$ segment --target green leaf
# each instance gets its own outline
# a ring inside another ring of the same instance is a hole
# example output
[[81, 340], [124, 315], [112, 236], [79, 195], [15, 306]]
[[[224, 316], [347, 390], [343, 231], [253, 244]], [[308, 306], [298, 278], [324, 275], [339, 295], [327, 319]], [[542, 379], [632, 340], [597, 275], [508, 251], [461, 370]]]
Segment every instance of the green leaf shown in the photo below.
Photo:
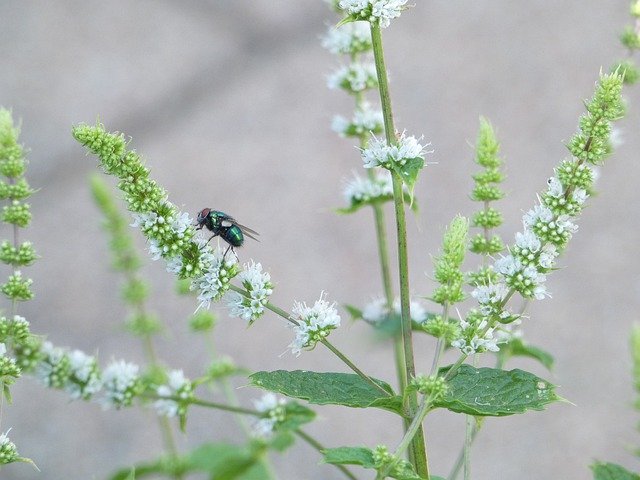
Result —
[[210, 480], [225, 480], [255, 478], [260, 477], [247, 477], [253, 468], [259, 460], [259, 456], [245, 447], [222, 443], [211, 443], [202, 445], [189, 455], [189, 465], [190, 469], [198, 471], [204, 471], [210, 474]]
[[402, 177], [403, 183], [406, 184], [409, 190], [410, 205], [413, 205], [413, 193], [418, 174], [424, 166], [424, 160], [421, 156], [416, 158], [408, 159], [404, 165], [399, 165], [393, 162], [392, 167], [395, 172]]
[[128, 476], [127, 476], [125, 480], [135, 480], [135, 468], [132, 468]]
[[616, 464], [598, 462], [590, 466], [593, 472], [593, 480], [640, 480], [640, 475], [633, 473]]
[[294, 401], [286, 403], [285, 408], [285, 419], [282, 423], [278, 423], [277, 426], [278, 431], [285, 430], [295, 430], [301, 426], [314, 420], [316, 415], [314, 411]]
[[272, 372], [261, 371], [250, 375], [251, 384], [255, 386], [291, 397], [305, 400], [313, 404], [323, 405], [328, 404], [341, 405], [356, 408], [376, 407], [402, 414], [402, 398], [394, 394], [392, 388], [384, 381], [373, 379], [384, 391], [388, 392], [388, 396], [356, 374], [336, 373], [322, 373], [298, 370], [294, 371], [277, 370]]
[[[443, 398], [435, 402], [434, 406], [445, 408], [455, 412], [478, 416], [506, 416], [525, 412], [529, 410], [543, 410], [546, 405], [563, 399], [555, 394], [555, 386], [531, 373], [516, 369], [510, 371], [488, 368], [474, 368], [468, 365], [462, 365], [454, 375], [447, 381], [448, 389]], [[444, 376], [450, 367], [440, 369], [440, 374]]]
[[322, 450], [324, 462], [331, 464], [343, 464], [363, 466], [365, 468], [375, 468], [375, 463], [373, 457], [373, 452], [371, 449], [364, 447], [338, 447]]
[[554, 365], [554, 359], [552, 355], [546, 351], [538, 347], [529, 344], [518, 338], [512, 338], [509, 342], [500, 346], [500, 351], [496, 354], [502, 358], [503, 363], [513, 356], [520, 356], [532, 358], [536, 360], [551, 371]]
[[[358, 465], [364, 468], [373, 469], [377, 468], [374, 461], [374, 455], [371, 449], [364, 447], [337, 447], [339, 448], [326, 449], [322, 451], [325, 463], [348, 465]], [[402, 461], [394, 468], [393, 472], [388, 473], [386, 478], [394, 478], [398, 480], [424, 480], [415, 471], [411, 465], [407, 461]], [[437, 477], [430, 477], [433, 480]]]
[[346, 304], [342, 307], [351, 315], [351, 319], [355, 321], [355, 320], [359, 320], [363, 318], [363, 311], [352, 305]]

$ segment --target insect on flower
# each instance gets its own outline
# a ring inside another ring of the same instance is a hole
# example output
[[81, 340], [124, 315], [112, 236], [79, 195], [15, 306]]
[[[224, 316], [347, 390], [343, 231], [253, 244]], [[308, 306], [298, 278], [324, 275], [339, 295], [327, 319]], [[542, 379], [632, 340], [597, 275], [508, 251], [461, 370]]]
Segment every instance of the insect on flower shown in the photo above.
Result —
[[197, 213], [197, 224], [196, 229], [200, 230], [205, 227], [214, 234], [207, 240], [209, 241], [216, 236], [220, 236], [229, 245], [225, 251], [224, 257], [230, 248], [235, 255], [234, 247], [239, 247], [243, 245], [245, 235], [257, 241], [257, 232], [245, 226], [240, 224], [232, 217], [223, 212], [206, 208]]

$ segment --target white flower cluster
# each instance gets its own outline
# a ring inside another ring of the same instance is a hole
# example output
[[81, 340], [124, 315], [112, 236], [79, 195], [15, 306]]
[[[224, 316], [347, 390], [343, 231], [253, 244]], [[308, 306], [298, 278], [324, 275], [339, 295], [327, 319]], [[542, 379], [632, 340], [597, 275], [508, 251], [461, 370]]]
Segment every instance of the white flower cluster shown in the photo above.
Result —
[[64, 388], [66, 381], [67, 374], [69, 366], [69, 360], [64, 349], [58, 347], [54, 347], [51, 342], [46, 341], [42, 345], [40, 351], [40, 362], [36, 365], [35, 372], [35, 377], [47, 387], [60, 388]]
[[[230, 280], [238, 273], [239, 268], [237, 258], [233, 255], [227, 255], [225, 258], [222, 249], [218, 248], [214, 251], [208, 250], [200, 255], [205, 268], [203, 268], [204, 274], [194, 279], [190, 289], [198, 291], [198, 298], [199, 304], [198, 309], [203, 308], [209, 308], [212, 301], [218, 301], [228, 289]], [[204, 248], [209, 248], [205, 244]]]
[[339, 0], [339, 7], [346, 11], [350, 15], [357, 19], [372, 22], [379, 22], [381, 28], [385, 28], [389, 26], [391, 20], [400, 16], [401, 13], [406, 7], [407, 0]]
[[354, 112], [353, 118], [349, 120], [339, 114], [333, 117], [331, 129], [343, 137], [351, 136], [358, 137], [369, 132], [381, 132], [384, 127], [384, 119], [381, 111], [372, 109], [369, 103], [364, 103], [361, 107]]
[[493, 269], [498, 275], [498, 281], [494, 284], [486, 286], [479, 286], [471, 293], [480, 305], [479, 314], [482, 320], [470, 321], [475, 316], [471, 314], [461, 322], [462, 337], [451, 343], [467, 354], [479, 351], [497, 349], [498, 339], [494, 332], [497, 327], [503, 341], [508, 336], [512, 336], [509, 325], [517, 324], [519, 316], [508, 311], [505, 305], [511, 292], [517, 292], [526, 298], [543, 299], [549, 295], [545, 284], [546, 274], [554, 268], [556, 260], [561, 250], [576, 231], [578, 226], [571, 220], [580, 212], [588, 196], [584, 189], [574, 189], [569, 196], [567, 190], [557, 177], [550, 177], [547, 190], [542, 197], [545, 204], [538, 204], [524, 214], [522, 219], [524, 230], [515, 234], [515, 243], [509, 249], [509, 253], [500, 257], [494, 262]]
[[360, 63], [354, 62], [347, 66], [343, 66], [327, 77], [327, 82], [328, 88], [333, 89], [342, 88], [352, 92], [360, 92], [369, 88], [373, 88], [377, 86], [377, 75], [374, 63]]
[[243, 286], [249, 295], [248, 297], [235, 292], [228, 293], [228, 306], [230, 310], [229, 316], [241, 318], [251, 324], [264, 313], [265, 305], [269, 302], [269, 297], [273, 292], [273, 285], [269, 273], [262, 271], [262, 267], [260, 263], [256, 263], [252, 260], [250, 264], [245, 264], [243, 269], [238, 276]]
[[[362, 315], [363, 320], [372, 325], [376, 326], [388, 318], [390, 313], [386, 303], [386, 298], [379, 297], [374, 299], [363, 308]], [[410, 299], [410, 314], [412, 322], [417, 324], [421, 324], [427, 320], [427, 310], [423, 303], [415, 299]], [[401, 315], [401, 305], [400, 298], [395, 298], [392, 307], [394, 314]]]
[[322, 39], [322, 46], [330, 52], [334, 54], [343, 54], [348, 55], [360, 52], [365, 51], [371, 48], [371, 38], [369, 24], [364, 22], [352, 22], [336, 28], [330, 27], [327, 33]]
[[417, 158], [421, 158], [427, 153], [426, 148], [430, 143], [423, 146], [419, 142], [414, 136], [407, 136], [404, 131], [399, 137], [396, 145], [388, 145], [385, 139], [374, 137], [369, 143], [368, 147], [362, 150], [361, 153], [365, 168], [383, 167], [389, 169], [395, 164], [402, 166], [408, 161]]
[[393, 187], [390, 173], [384, 170], [377, 170], [373, 179], [356, 175], [347, 183], [343, 192], [345, 198], [351, 205], [383, 198], [392, 198], [393, 192]]
[[[166, 218], [154, 212], [148, 212], [144, 213], [132, 213], [134, 221], [130, 226], [140, 228], [144, 235], [149, 238], [149, 252], [153, 260], [157, 260], [161, 258], [166, 258], [168, 263], [168, 270], [172, 273], [177, 273], [175, 270], [175, 257], [180, 257], [180, 249], [189, 238], [193, 237], [193, 221], [186, 212], [179, 212], [174, 216]], [[170, 242], [161, 242], [164, 237], [173, 240]]]
[[331, 331], [340, 326], [341, 319], [336, 309], [336, 303], [329, 304], [324, 298], [324, 293], [322, 293], [319, 300], [316, 301], [312, 307], [308, 307], [305, 303], [295, 302], [292, 311], [296, 318], [297, 325], [290, 324], [295, 332], [295, 337], [289, 347], [294, 355], [299, 356], [302, 349], [311, 349], [315, 347], [316, 343], [327, 337]]
[[102, 382], [105, 397], [102, 402], [105, 409], [111, 406], [118, 408], [131, 405], [132, 401], [136, 394], [140, 384], [139, 367], [140, 366], [120, 360], [112, 363], [103, 371]]
[[168, 383], [160, 386], [155, 390], [159, 397], [176, 397], [182, 400], [177, 402], [174, 398], [165, 398], [159, 399], [154, 403], [154, 407], [159, 415], [173, 417], [185, 414], [189, 399], [193, 398], [193, 385], [191, 381], [185, 377], [182, 370], [171, 370], [168, 374]]
[[461, 319], [460, 323], [461, 331], [461, 337], [451, 342], [451, 345], [459, 350], [466, 355], [470, 355], [474, 353], [489, 351], [495, 352], [499, 351], [498, 343], [500, 338], [494, 335], [496, 328], [492, 327], [488, 328], [488, 319], [482, 319], [479, 323], [471, 322]]
[[271, 437], [274, 431], [274, 427], [280, 422], [284, 421], [286, 416], [286, 408], [287, 401], [284, 399], [280, 399], [274, 394], [270, 392], [265, 394], [262, 398], [253, 402], [256, 410], [262, 414], [261, 418], [253, 425], [253, 435], [258, 438], [267, 439]]
[[74, 350], [68, 354], [70, 373], [64, 388], [70, 395], [72, 399], [89, 399], [102, 388], [102, 383], [96, 359], [79, 350]]

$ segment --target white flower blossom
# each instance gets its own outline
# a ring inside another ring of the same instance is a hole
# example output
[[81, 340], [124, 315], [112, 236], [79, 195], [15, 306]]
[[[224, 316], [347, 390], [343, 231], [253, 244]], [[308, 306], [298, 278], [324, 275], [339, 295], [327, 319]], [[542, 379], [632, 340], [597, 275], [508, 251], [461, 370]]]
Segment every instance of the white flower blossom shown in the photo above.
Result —
[[[362, 311], [362, 318], [368, 323], [375, 326], [388, 318], [390, 313], [387, 307], [385, 297], [377, 297], [365, 306]], [[424, 323], [427, 319], [427, 310], [423, 303], [413, 298], [410, 301], [410, 314], [412, 322], [419, 324]], [[393, 314], [401, 316], [401, 299], [398, 297], [394, 299], [392, 306]]]
[[375, 199], [392, 196], [393, 190], [392, 180], [389, 172], [382, 170], [377, 170], [373, 179], [354, 174], [353, 179], [349, 180], [344, 189], [343, 193], [346, 200], [352, 205], [363, 202], [368, 202]]
[[279, 398], [274, 394], [270, 392], [264, 395], [261, 399], [253, 401], [255, 409], [262, 414], [262, 417], [255, 422], [252, 429], [254, 437], [266, 439], [270, 438], [273, 434], [275, 426], [280, 422], [285, 421], [286, 413], [285, 407], [288, 402], [284, 399]]
[[269, 297], [273, 292], [273, 285], [269, 273], [262, 271], [262, 267], [260, 263], [256, 263], [252, 260], [250, 264], [245, 264], [243, 269], [238, 276], [243, 286], [248, 293], [250, 297], [234, 292], [230, 292], [227, 297], [227, 304], [230, 310], [229, 316], [241, 318], [251, 323], [261, 316], [264, 312], [265, 306], [269, 302]]
[[357, 19], [364, 20], [371, 22], [379, 22], [381, 28], [385, 28], [389, 26], [392, 19], [399, 17], [401, 13], [406, 7], [407, 0], [339, 0], [339, 7], [343, 9], [350, 15]]
[[369, 88], [374, 88], [377, 84], [377, 75], [374, 63], [353, 63], [349, 65], [341, 67], [327, 77], [327, 85], [329, 89], [343, 88], [355, 92], [359, 92]]
[[198, 309], [203, 308], [209, 308], [212, 301], [217, 301], [228, 290], [230, 281], [238, 272], [238, 265], [237, 258], [233, 255], [224, 256], [223, 251], [219, 248], [209, 254], [202, 254], [202, 260], [207, 263], [203, 267], [204, 274], [194, 279], [190, 288], [197, 291], [199, 304]]
[[564, 193], [564, 188], [562, 184], [558, 178], [554, 177], [550, 177], [547, 182], [548, 184], [548, 194], [554, 197], [561, 197]]
[[324, 291], [311, 308], [305, 303], [295, 302], [292, 311], [299, 325], [291, 325], [295, 332], [295, 337], [289, 347], [294, 355], [299, 356], [302, 349], [312, 349], [317, 343], [325, 338], [329, 335], [330, 331], [340, 326], [341, 319], [337, 311], [335, 302], [331, 304], [324, 300]]
[[[193, 383], [185, 377], [182, 370], [171, 370], [168, 374], [168, 383], [157, 387], [156, 392], [159, 397], [177, 397], [185, 401], [189, 400], [192, 396], [193, 392]], [[186, 409], [186, 404], [179, 402], [172, 398], [163, 398], [154, 402], [154, 407], [158, 415], [172, 417], [184, 414]]]
[[534, 206], [534, 208], [528, 211], [523, 217], [523, 222], [525, 229], [529, 229], [535, 225], [540, 221], [547, 223], [551, 222], [553, 219], [553, 212], [547, 207], [538, 204]]
[[427, 153], [426, 148], [430, 143], [423, 146], [419, 142], [414, 136], [407, 136], [404, 131], [398, 139], [397, 145], [388, 145], [385, 139], [373, 136], [367, 148], [363, 149], [361, 153], [365, 168], [372, 168], [380, 166], [390, 169], [392, 164], [404, 165], [409, 160], [422, 157]]
[[96, 393], [102, 388], [102, 384], [99, 375], [98, 367], [96, 359], [79, 350], [74, 350], [68, 354], [70, 372], [69, 379], [65, 386], [65, 390], [69, 392], [72, 399], [80, 399], [78, 398], [88, 399]]
[[371, 37], [369, 24], [364, 22], [351, 22], [338, 27], [330, 27], [326, 35], [322, 37], [322, 46], [330, 52], [334, 54], [350, 54], [365, 51], [371, 48]]
[[333, 131], [344, 137], [349, 136], [353, 136], [358, 137], [369, 132], [380, 132], [384, 127], [384, 120], [381, 110], [372, 108], [369, 103], [365, 103], [355, 111], [351, 121], [339, 115], [334, 116], [331, 127]]
[[137, 365], [120, 360], [112, 363], [103, 371], [102, 380], [102, 385], [105, 397], [102, 404], [106, 408], [113, 406], [117, 408], [130, 405], [136, 393], [140, 381], [139, 372], [139, 366]]
[[54, 347], [51, 342], [46, 341], [42, 345], [40, 350], [41, 360], [36, 366], [34, 374], [36, 378], [46, 386], [56, 388], [62, 388], [66, 379], [68, 364], [68, 358], [64, 349], [58, 347]]

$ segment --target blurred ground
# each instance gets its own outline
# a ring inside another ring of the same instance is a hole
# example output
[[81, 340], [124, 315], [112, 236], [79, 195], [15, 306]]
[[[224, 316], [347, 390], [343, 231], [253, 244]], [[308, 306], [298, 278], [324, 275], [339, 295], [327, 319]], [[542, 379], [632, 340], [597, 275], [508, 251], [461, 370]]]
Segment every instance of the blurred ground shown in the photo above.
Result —
[[[40, 190], [32, 199], [34, 222], [27, 234], [43, 258], [29, 270], [38, 297], [21, 308], [35, 330], [55, 343], [98, 353], [103, 363], [114, 357], [142, 362], [139, 346], [120, 327], [126, 313], [118, 298], [119, 278], [110, 271], [105, 239], [88, 188], [87, 177], [96, 171], [95, 162], [69, 136], [72, 123], [100, 121], [133, 137], [133, 146], [146, 157], [156, 179], [171, 193], [171, 200], [193, 214], [206, 205], [228, 211], [261, 233], [261, 243], [247, 243], [240, 256], [260, 260], [276, 281], [275, 303], [289, 308], [294, 299], [313, 301], [324, 288], [332, 300], [362, 305], [381, 290], [370, 214], [339, 217], [330, 210], [341, 205], [342, 179], [361, 166], [352, 144], [333, 135], [327, 128], [333, 113], [349, 114], [352, 102], [343, 94], [325, 89], [325, 75], [340, 62], [320, 48], [318, 37], [335, 18], [322, 1], [71, 1], [45, 2], [6, 0], [0, 3], [0, 102], [22, 120], [22, 141], [30, 147], [29, 181]], [[413, 292], [429, 295], [433, 284], [426, 278], [444, 226], [457, 213], [470, 214], [476, 208], [466, 199], [471, 187], [472, 149], [479, 115], [487, 115], [498, 129], [508, 167], [508, 200], [501, 203], [506, 219], [502, 233], [509, 240], [557, 162], [567, 155], [563, 143], [570, 138], [599, 72], [624, 53], [616, 38], [628, 19], [626, 1], [592, 0], [567, 2], [487, 0], [421, 1], [383, 32], [398, 127], [431, 140], [435, 152], [416, 189], [422, 214], [409, 222]], [[640, 94], [629, 90], [629, 116], [620, 125], [625, 142], [602, 171], [598, 196], [584, 213], [579, 232], [548, 284], [554, 298], [535, 304], [525, 328], [527, 338], [554, 353], [558, 365], [552, 375], [528, 361], [513, 362], [510, 366], [527, 368], [561, 385], [560, 394], [575, 404], [555, 404], [545, 412], [488, 420], [473, 452], [474, 479], [591, 478], [586, 465], [599, 458], [637, 467], [626, 447], [640, 444], [633, 403], [628, 336], [639, 307], [638, 206]], [[153, 457], [161, 447], [153, 415], [135, 409], [103, 412], [96, 404], [69, 403], [66, 396], [24, 379], [13, 388], [14, 404], [3, 408], [2, 431], [8, 427], [22, 454], [35, 460], [43, 473], [15, 464], [2, 470], [2, 479], [104, 479], [113, 468]], [[217, 348], [251, 369], [344, 369], [321, 348], [297, 358], [283, 353], [292, 333], [269, 315], [248, 330], [238, 321], [223, 319], [215, 334]], [[187, 333], [185, 319], [194, 309], [193, 301], [172, 295], [173, 283], [158, 264], [145, 269], [155, 285], [155, 309], [169, 325], [158, 349], [165, 362], [196, 377], [208, 362], [207, 344]], [[396, 444], [400, 429], [390, 414], [324, 408], [310, 430], [326, 445]], [[390, 350], [375, 343], [364, 326], [346, 323], [332, 339], [370, 373], [393, 379]], [[438, 411], [426, 423], [433, 473], [446, 475], [462, 441], [463, 419]], [[193, 410], [181, 450], [209, 439], [241, 439], [234, 422], [222, 414]], [[341, 479], [331, 467], [317, 467], [318, 455], [302, 444], [274, 461], [283, 479]], [[419, 370], [428, 370], [433, 344], [421, 339], [417, 346]], [[238, 392], [246, 403], [257, 394], [245, 388]]]

